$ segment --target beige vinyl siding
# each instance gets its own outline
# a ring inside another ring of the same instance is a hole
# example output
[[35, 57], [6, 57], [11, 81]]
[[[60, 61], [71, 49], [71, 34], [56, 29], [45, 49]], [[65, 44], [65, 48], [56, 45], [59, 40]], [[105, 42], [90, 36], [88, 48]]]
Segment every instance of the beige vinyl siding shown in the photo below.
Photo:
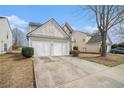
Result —
[[[34, 30], [36, 31], [31, 32], [31, 34], [36, 35], [50, 36], [59, 37], [59, 38], [63, 38], [67, 37], [66, 33], [64, 32], [63, 31], [56, 23], [55, 21], [51, 20], [49, 21], [43, 25], [39, 27], [36, 29]], [[64, 35], [62, 35], [63, 32]], [[59, 31], [58, 32], [58, 30], [59, 30]], [[30, 34], [29, 33], [29, 35], [30, 35]]]
[[89, 37], [85, 34], [84, 33], [75, 31], [75, 32], [72, 33], [72, 39], [73, 43], [72, 48], [74, 46], [78, 46], [79, 51], [82, 52], [86, 52], [86, 45], [87, 41], [91, 38]]
[[101, 45], [97, 43], [93, 43], [95, 44], [87, 44], [86, 47], [86, 52], [97, 53], [101, 52], [100, 51], [100, 49]]

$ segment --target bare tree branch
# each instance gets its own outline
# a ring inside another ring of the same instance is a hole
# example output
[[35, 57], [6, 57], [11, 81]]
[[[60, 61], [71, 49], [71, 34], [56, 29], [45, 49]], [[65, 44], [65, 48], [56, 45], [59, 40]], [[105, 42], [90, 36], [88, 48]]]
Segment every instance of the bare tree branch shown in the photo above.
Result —
[[106, 56], [106, 47], [105, 49], [106, 45], [106, 41], [107, 33], [110, 29], [123, 21], [124, 21], [124, 6], [120, 6], [108, 5], [104, 5], [100, 6], [101, 5], [97, 6], [88, 6], [88, 8], [95, 14], [96, 24], [97, 22], [97, 27], [101, 34], [102, 44], [102, 50], [101, 54], [102, 56]]

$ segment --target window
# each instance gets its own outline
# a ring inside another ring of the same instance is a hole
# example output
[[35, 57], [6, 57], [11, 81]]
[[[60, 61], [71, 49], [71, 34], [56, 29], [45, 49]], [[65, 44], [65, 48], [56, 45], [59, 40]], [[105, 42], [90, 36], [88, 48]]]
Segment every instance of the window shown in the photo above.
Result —
[[85, 39], [83, 39], [83, 42], [85, 42]]
[[8, 38], [8, 32], [7, 34], [7, 40]]
[[4, 47], [4, 51], [7, 51], [7, 44], [5, 42]]
[[74, 41], [76, 44], [76, 39]]
[[83, 52], [86, 52], [86, 48], [84, 46], [83, 48]]

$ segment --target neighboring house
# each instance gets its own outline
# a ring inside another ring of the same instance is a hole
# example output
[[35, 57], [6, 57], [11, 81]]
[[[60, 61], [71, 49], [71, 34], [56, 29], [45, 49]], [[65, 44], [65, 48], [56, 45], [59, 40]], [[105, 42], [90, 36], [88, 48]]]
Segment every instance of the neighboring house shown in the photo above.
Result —
[[3, 17], [0, 17], [0, 54], [4, 53], [9, 52], [12, 50], [12, 32], [10, 26], [10, 25], [7, 18]]
[[[85, 51], [90, 52], [100, 52], [101, 50], [101, 44], [102, 42], [100, 33], [98, 33], [100, 32], [96, 33], [92, 36], [91, 37], [88, 41], [87, 44], [86, 48], [87, 46], [87, 50]], [[107, 38], [106, 43], [107, 43], [106, 48], [107, 50], [105, 51], [110, 52], [111, 48], [112, 42], [107, 34]]]
[[79, 51], [82, 52], [86, 52], [86, 44], [91, 37], [85, 33], [77, 31], [74, 31], [72, 34], [72, 43], [73, 45], [71, 46], [78, 46]]
[[28, 28], [29, 33], [31, 31], [32, 31], [38, 27], [42, 25], [43, 24], [32, 22], [30, 22]]
[[70, 47], [70, 38], [69, 36], [61, 27], [54, 19], [52, 19], [47, 22], [38, 26], [37, 25], [33, 26], [33, 29], [30, 23], [29, 26], [30, 24], [29, 30], [32, 31], [27, 34], [27, 35], [29, 42], [29, 46], [34, 48], [34, 56], [56, 56], [69, 55]]
[[[69, 24], [66, 23], [65, 25], [62, 25], [63, 29], [68, 33], [71, 39], [71, 46], [70, 44], [71, 48], [69, 49], [73, 49], [74, 46], [77, 46], [78, 47], [80, 52], [88, 52], [99, 53], [101, 48], [101, 37], [98, 31], [98, 33], [95, 33], [91, 35], [90, 34], [78, 31], [74, 31], [69, 25]], [[107, 37], [107, 42], [106, 40], [107, 44], [107, 52], [110, 52], [111, 48], [112, 42], [109, 37], [108, 35]]]

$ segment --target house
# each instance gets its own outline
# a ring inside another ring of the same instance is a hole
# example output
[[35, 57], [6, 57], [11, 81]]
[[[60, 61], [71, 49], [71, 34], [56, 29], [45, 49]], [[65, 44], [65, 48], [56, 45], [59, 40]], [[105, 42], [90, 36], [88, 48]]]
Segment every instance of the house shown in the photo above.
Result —
[[32, 22], [30, 22], [28, 28], [29, 33], [31, 31], [32, 31], [38, 27], [42, 25], [43, 24]]
[[45, 24], [40, 24], [39, 26], [37, 25], [33, 25], [33, 28], [32, 27], [31, 25], [33, 24], [28, 24], [30, 25], [30, 29], [33, 29], [32, 31], [27, 34], [28, 39], [29, 43], [29, 46], [34, 48], [34, 56], [58, 56], [69, 55], [70, 47], [70, 38], [69, 36], [62, 28], [54, 19], [50, 19], [50, 20], [44, 23]]
[[[75, 30], [74, 31], [68, 23], [64, 23], [61, 27], [54, 19], [52, 19], [47, 22], [43, 24], [31, 22], [29, 24], [29, 33], [27, 35], [29, 43], [29, 46], [34, 48], [34, 56], [58, 56], [69, 55], [69, 51], [73, 50], [73, 47], [76, 46], [77, 46], [80, 52], [88, 52], [99, 53], [101, 48], [101, 37], [99, 33], [94, 33], [96, 34], [91, 35], [87, 33], [82, 32]], [[108, 35], [107, 37], [107, 51], [108, 53], [111, 49], [112, 42], [111, 41]]]
[[[101, 46], [102, 42], [100, 33], [98, 32], [93, 35], [91, 37], [88, 41], [86, 45], [87, 48], [85, 49], [87, 49], [86, 52], [96, 52], [97, 53], [101, 51]], [[106, 42], [107, 46], [106, 45], [107, 49], [107, 50], [105, 51], [110, 52], [112, 44], [112, 42], [107, 34], [107, 38]]]
[[[62, 28], [66, 31], [67, 35], [68, 33], [71, 39], [71, 46], [70, 44], [71, 48], [69, 49], [73, 49], [74, 46], [77, 46], [80, 52], [86, 52], [99, 53], [101, 48], [101, 36], [99, 32], [97, 33], [95, 33], [91, 35], [90, 34], [75, 30], [74, 31], [68, 23], [67, 23], [63, 25], [62, 24]], [[110, 52], [111, 48], [112, 42], [107, 34], [107, 42], [106, 40], [107, 44], [107, 52]]]
[[12, 32], [10, 26], [10, 25], [7, 18], [5, 17], [0, 17], [0, 54], [4, 53], [9, 52], [12, 50]]

